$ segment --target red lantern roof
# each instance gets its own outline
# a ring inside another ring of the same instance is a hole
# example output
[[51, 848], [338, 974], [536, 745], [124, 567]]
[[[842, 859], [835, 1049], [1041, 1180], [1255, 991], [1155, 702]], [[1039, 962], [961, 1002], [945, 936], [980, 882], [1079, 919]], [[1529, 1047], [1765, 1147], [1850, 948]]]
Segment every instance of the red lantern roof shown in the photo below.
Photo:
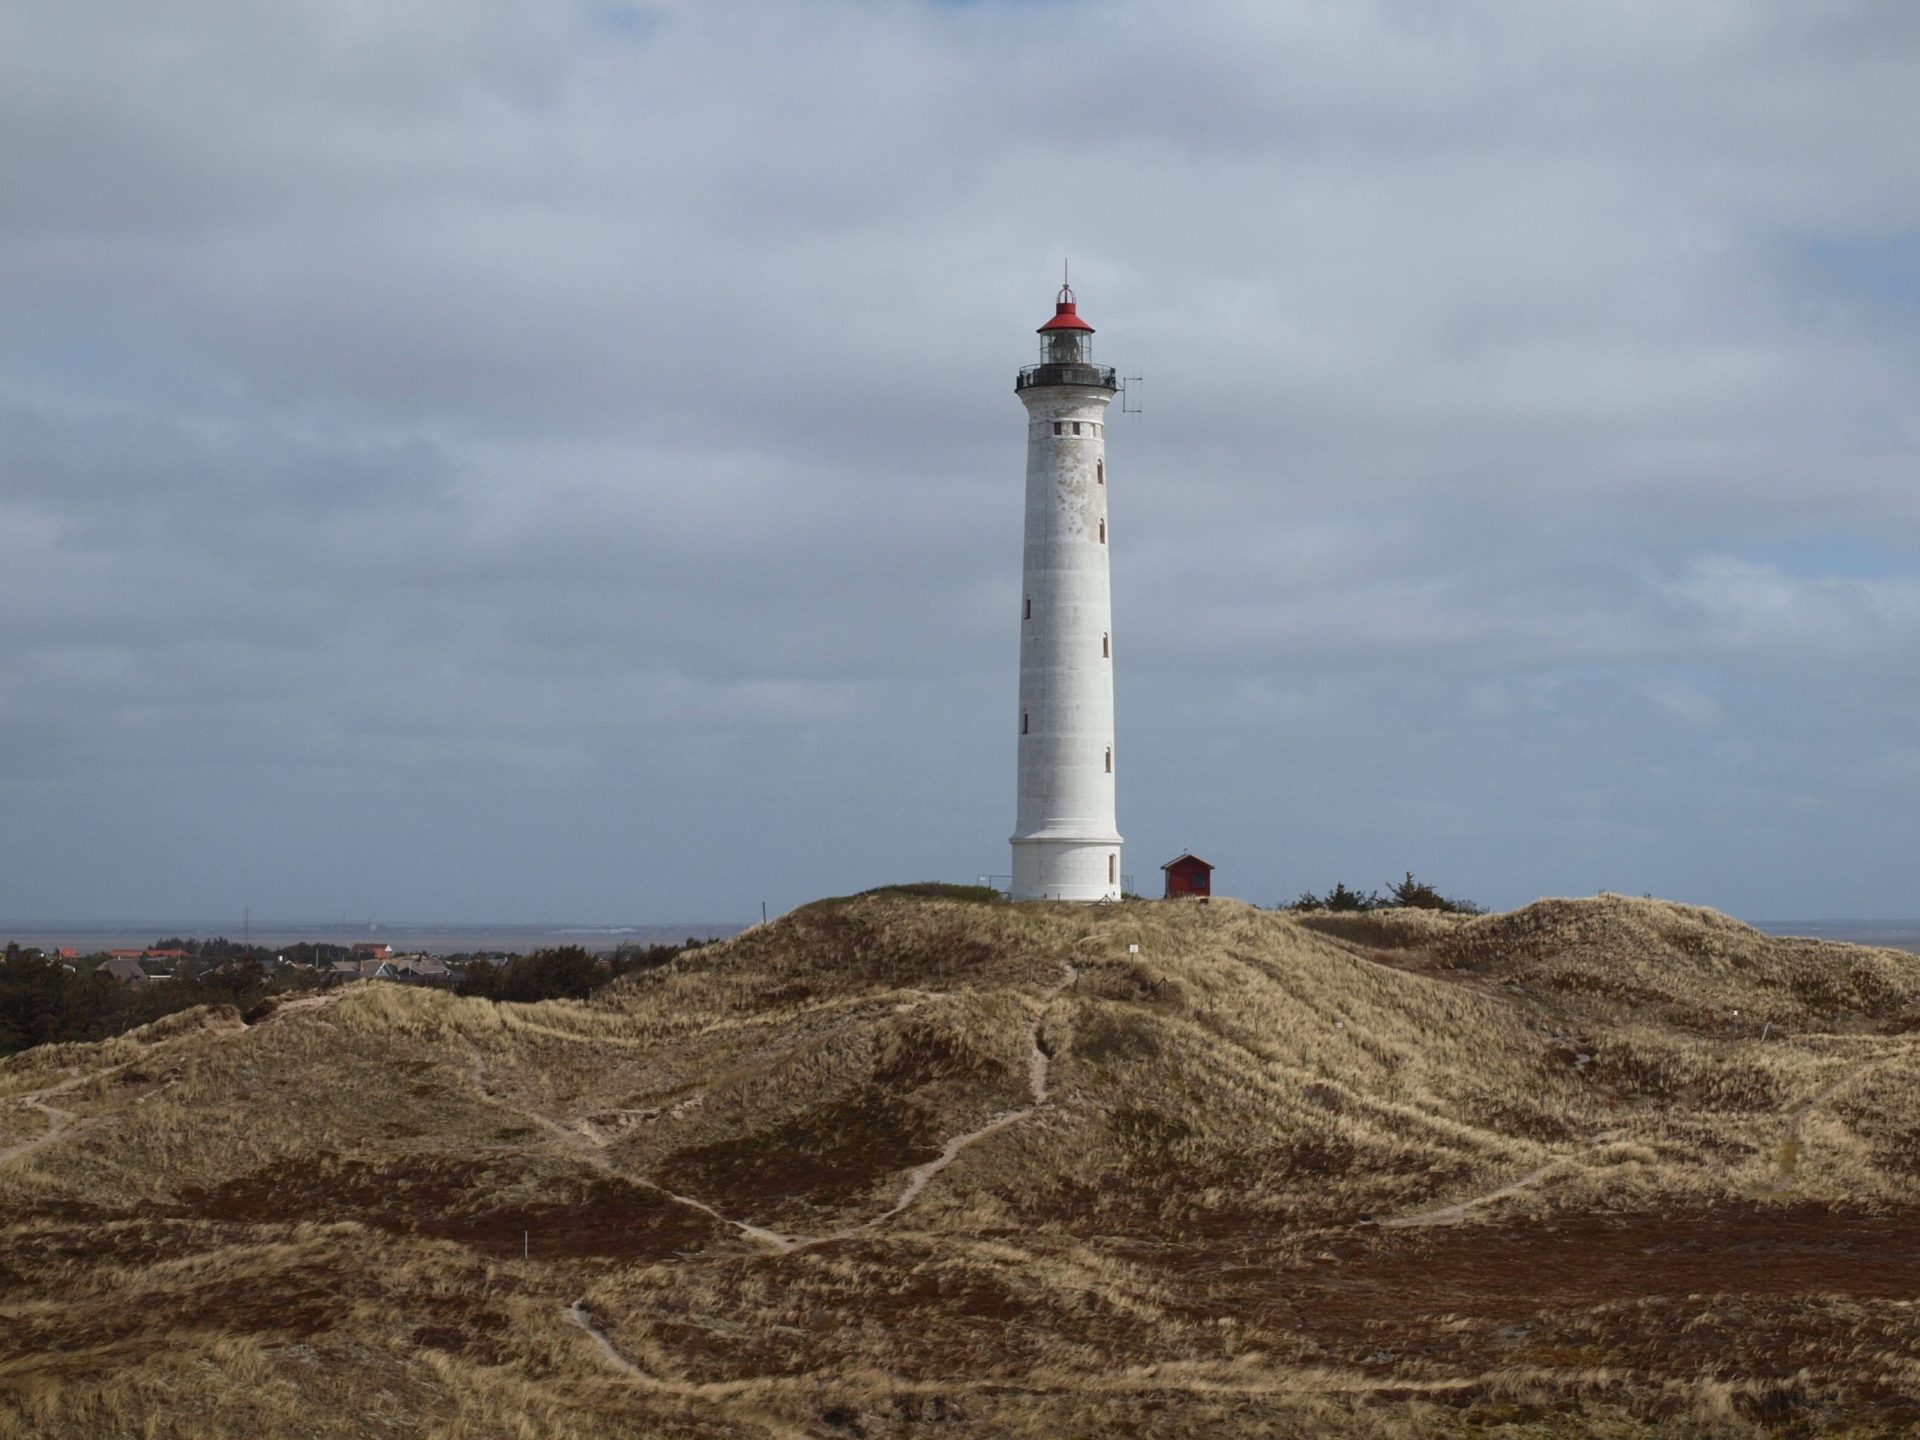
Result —
[[1078, 316], [1076, 302], [1069, 286], [1063, 284], [1056, 300], [1056, 314], [1036, 331], [1041, 334], [1064, 330], [1073, 330], [1094, 334], [1094, 328]]

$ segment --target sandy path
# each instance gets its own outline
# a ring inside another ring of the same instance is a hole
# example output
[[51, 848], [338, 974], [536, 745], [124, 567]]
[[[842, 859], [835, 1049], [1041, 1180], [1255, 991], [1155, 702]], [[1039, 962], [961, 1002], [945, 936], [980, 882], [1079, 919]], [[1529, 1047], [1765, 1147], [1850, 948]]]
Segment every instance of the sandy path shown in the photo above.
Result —
[[0, 1165], [8, 1164], [24, 1158], [51, 1144], [73, 1128], [78, 1118], [72, 1113], [47, 1104], [36, 1096], [18, 1100], [22, 1107], [40, 1111], [49, 1118], [49, 1128], [39, 1135], [0, 1151]]
[[322, 993], [306, 995], [280, 1003], [257, 1023], [262, 1026], [278, 1022], [292, 1014], [324, 1008], [335, 1004], [344, 997], [345, 990], [331, 990]]
[[[984, 1392], [1051, 1396], [1066, 1391], [1085, 1394], [1165, 1393], [1170, 1390], [1196, 1395], [1244, 1396], [1267, 1395], [1321, 1395], [1448, 1394], [1485, 1385], [1491, 1376], [1385, 1379], [1328, 1369], [1283, 1367], [1277, 1372], [1249, 1374], [1234, 1363], [1174, 1362], [1152, 1366], [1147, 1373], [1105, 1374], [1039, 1371], [1023, 1380], [1003, 1377], [957, 1380], [889, 1380], [887, 1395]], [[749, 1389], [781, 1388], [817, 1393], [823, 1377], [819, 1373], [762, 1376], [747, 1380], [699, 1383], [666, 1379], [652, 1375], [628, 1358], [594, 1322], [584, 1300], [576, 1300], [563, 1311], [566, 1321], [587, 1334], [604, 1364], [649, 1390], [690, 1399], [723, 1401]], [[806, 1437], [812, 1434], [761, 1410], [744, 1418], [782, 1436]], [[1555, 1379], [1554, 1372], [1539, 1371], [1539, 1378]]]
[[1802, 1126], [1807, 1115], [1836, 1096], [1870, 1070], [1905, 1056], [1895, 1055], [1873, 1057], [1859, 1061], [1846, 1069], [1841, 1075], [1787, 1111], [1784, 1117], [1785, 1126], [1778, 1157], [1780, 1172], [1772, 1186], [1773, 1193], [1784, 1193], [1796, 1188], [1798, 1166], [1803, 1150]]
[[[70, 1093], [99, 1080], [107, 1079], [148, 1058], [149, 1052], [205, 1034], [232, 1036], [244, 1034], [251, 1026], [210, 1016], [205, 1029], [171, 1036], [156, 1042], [133, 1042], [141, 1045], [141, 1054], [99, 1070], [73, 1076], [57, 1084], [0, 1101], [41, 1112], [48, 1118], [49, 1128], [41, 1134], [0, 1151], [0, 1166], [22, 1160], [68, 1135], [106, 1119], [107, 1114], [84, 1119], [72, 1112], [47, 1103], [49, 1098]], [[327, 1007], [342, 998], [342, 992], [337, 991], [302, 997], [280, 1005], [259, 1024], [275, 1023], [290, 1013]], [[178, 1076], [133, 1099], [137, 1105], [178, 1083]]]
[[[1382, 1229], [1403, 1229], [1460, 1224], [1470, 1212], [1531, 1188], [1559, 1170], [1581, 1162], [1618, 1137], [1616, 1132], [1598, 1134], [1584, 1151], [1557, 1157], [1495, 1190], [1440, 1207], [1379, 1222]], [[1781, 1172], [1772, 1185], [1773, 1193], [1789, 1192], [1797, 1185], [1795, 1171], [1802, 1149], [1802, 1125], [1806, 1116], [1855, 1082], [1869, 1070], [1904, 1057], [1883, 1055], [1858, 1061], [1834, 1079], [1787, 1111], [1779, 1161]]]
[[1441, 1207], [1405, 1216], [1390, 1218], [1379, 1222], [1381, 1229], [1403, 1229], [1453, 1225], [1464, 1221], [1471, 1210], [1491, 1204], [1532, 1187], [1557, 1170], [1579, 1157], [1558, 1157], [1495, 1190]]
[[1594, 1137], [1582, 1151], [1557, 1157], [1496, 1189], [1443, 1206], [1409, 1215], [1379, 1221], [1380, 1229], [1405, 1229], [1455, 1225], [1463, 1222], [1470, 1212], [1530, 1189], [1558, 1171], [1583, 1161], [1617, 1138], [1616, 1132], [1604, 1132]]
[[[1030, 1032], [1029, 1080], [1031, 1104], [996, 1114], [975, 1130], [949, 1138], [940, 1155], [909, 1172], [908, 1182], [893, 1206], [853, 1230], [875, 1227], [903, 1212], [915, 1202], [932, 1179], [951, 1165], [962, 1151], [1001, 1130], [1030, 1118], [1049, 1101], [1050, 1059], [1038, 1042], [1048, 1007], [1076, 979], [1076, 970], [1068, 964], [1062, 979], [1041, 995], [1041, 1007]], [[842, 1231], [841, 1236], [855, 1232]]]
[[591, 1339], [604, 1360], [629, 1378], [651, 1388], [668, 1388], [660, 1380], [644, 1371], [620, 1352], [606, 1335], [594, 1325], [583, 1300], [575, 1300], [565, 1311], [566, 1320], [585, 1332]]
[[[689, 1400], [724, 1401], [756, 1382], [701, 1384], [665, 1379], [650, 1374], [625, 1356], [594, 1323], [584, 1300], [576, 1300], [564, 1311], [567, 1321], [584, 1332], [593, 1343], [603, 1362], [630, 1380], [650, 1391]], [[756, 1408], [733, 1411], [728, 1418], [759, 1427], [781, 1440], [811, 1440], [814, 1433]], [[816, 1384], [818, 1377], [803, 1377]]]
[[811, 1241], [812, 1237], [791, 1236], [727, 1216], [704, 1201], [672, 1191], [645, 1176], [630, 1174], [613, 1165], [603, 1153], [610, 1140], [584, 1120], [572, 1128], [534, 1109], [513, 1102], [493, 1092], [486, 1084], [483, 1056], [474, 1053], [471, 1080], [482, 1100], [539, 1126], [572, 1149], [592, 1169], [642, 1186], [673, 1202], [697, 1211], [783, 1254]]
[[780, 1253], [787, 1253], [832, 1237], [811, 1237], [782, 1233], [725, 1215], [707, 1203], [666, 1189], [649, 1180], [639, 1179], [637, 1183], [643, 1184], [675, 1202], [699, 1211]]
[[132, 1065], [134, 1060], [127, 1060], [101, 1070], [84, 1073], [43, 1089], [9, 1098], [11, 1102], [23, 1108], [39, 1111], [48, 1118], [49, 1128], [41, 1134], [0, 1151], [0, 1164], [8, 1164], [27, 1157], [92, 1121], [83, 1121], [74, 1113], [46, 1103], [49, 1098], [75, 1091], [97, 1080], [108, 1078]]
[[1038, 1042], [1049, 1007], [1078, 976], [1072, 965], [1064, 965], [1061, 979], [1041, 993], [1040, 1006], [1029, 1033], [1029, 1105], [997, 1113], [976, 1129], [950, 1138], [938, 1156], [909, 1171], [906, 1184], [892, 1206], [873, 1218], [820, 1235], [784, 1233], [727, 1215], [703, 1200], [673, 1191], [648, 1178], [619, 1170], [601, 1153], [610, 1141], [586, 1120], [572, 1127], [496, 1094], [486, 1085], [483, 1057], [476, 1051], [470, 1078], [483, 1100], [537, 1124], [576, 1151], [593, 1168], [645, 1187], [671, 1201], [701, 1213], [782, 1255], [847, 1238], [887, 1222], [913, 1205], [936, 1176], [949, 1167], [963, 1151], [1002, 1130], [1030, 1118], [1050, 1100], [1050, 1059]]

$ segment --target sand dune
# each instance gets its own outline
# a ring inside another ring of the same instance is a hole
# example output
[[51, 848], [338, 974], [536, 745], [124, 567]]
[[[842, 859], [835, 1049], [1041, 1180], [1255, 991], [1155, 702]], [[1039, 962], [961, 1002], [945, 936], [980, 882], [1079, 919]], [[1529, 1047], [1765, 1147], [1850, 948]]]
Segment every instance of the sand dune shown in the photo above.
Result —
[[47, 1047], [1, 1062], [0, 1436], [788, 1436], [1905, 1434], [1920, 1418], [1912, 1299], [1920, 1294], [1918, 957], [1763, 935], [1707, 910], [1623, 897], [1545, 901], [1501, 916], [1285, 915], [1233, 904], [1020, 907], [872, 896], [814, 905], [582, 1002], [513, 1007], [370, 983], [253, 1026], [205, 1011], [99, 1045]]

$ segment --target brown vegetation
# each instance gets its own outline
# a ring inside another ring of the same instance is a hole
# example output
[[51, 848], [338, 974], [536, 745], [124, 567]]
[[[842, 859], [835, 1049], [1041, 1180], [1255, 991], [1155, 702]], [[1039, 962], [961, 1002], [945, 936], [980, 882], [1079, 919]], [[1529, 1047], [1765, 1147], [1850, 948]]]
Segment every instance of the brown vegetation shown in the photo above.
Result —
[[0, 1063], [0, 1436], [1036, 1436], [1908, 1434], [1920, 1420], [1913, 1297], [1920, 1292], [1915, 956], [1766, 937], [1708, 911], [1619, 897], [1547, 902], [1492, 917], [1417, 911], [1282, 915], [1235, 905], [1012, 906], [885, 893], [816, 905], [575, 1002], [499, 1004], [432, 991], [363, 984], [254, 1019], [207, 1009], [98, 1044], [41, 1047]]

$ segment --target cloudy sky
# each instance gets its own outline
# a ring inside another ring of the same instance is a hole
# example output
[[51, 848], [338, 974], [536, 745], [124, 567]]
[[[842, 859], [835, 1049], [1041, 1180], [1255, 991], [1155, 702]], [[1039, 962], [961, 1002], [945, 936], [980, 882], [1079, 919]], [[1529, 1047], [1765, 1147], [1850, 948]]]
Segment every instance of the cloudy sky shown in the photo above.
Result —
[[65, 0], [0, 7], [0, 916], [723, 921], [892, 880], [1006, 872], [1012, 814], [1024, 414], [1011, 392], [1067, 256], [1102, 359], [1144, 379], [1145, 413], [1110, 425], [1121, 827], [1139, 887], [1186, 847], [1218, 863], [1220, 890], [1267, 904], [1339, 880], [1377, 886], [1407, 870], [1490, 905], [1605, 889], [1673, 896], [1752, 918], [1920, 915], [1920, 7], [1877, 0], [1198, 0], [671, 0], [186, 0], [165, 6]]

